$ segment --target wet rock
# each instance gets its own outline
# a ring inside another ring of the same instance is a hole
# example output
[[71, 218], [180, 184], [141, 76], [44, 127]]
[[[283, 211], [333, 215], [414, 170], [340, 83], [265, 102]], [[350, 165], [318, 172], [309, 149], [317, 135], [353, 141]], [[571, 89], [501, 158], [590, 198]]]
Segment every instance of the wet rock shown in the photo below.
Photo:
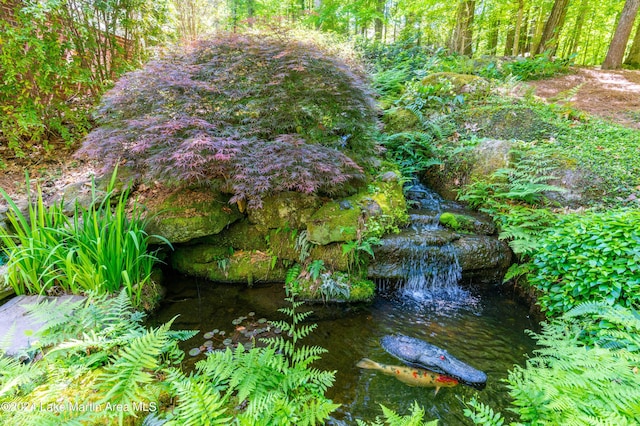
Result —
[[243, 216], [238, 210], [237, 206], [228, 204], [229, 196], [206, 188], [187, 189], [183, 188], [175, 191], [164, 198], [161, 202], [153, 204], [149, 209], [151, 220], [146, 230], [151, 235], [156, 234], [164, 237], [172, 243], [184, 243], [200, 237], [217, 234]]
[[464, 235], [451, 243], [457, 255], [458, 261], [464, 272], [495, 269], [504, 270], [511, 264], [512, 252], [506, 243], [493, 237], [478, 235]]
[[443, 212], [438, 219], [440, 224], [454, 231], [458, 232], [471, 233], [483, 235], [492, 235], [496, 233], [496, 226], [490, 218], [479, 214], [472, 213], [468, 211], [464, 213], [454, 212]]

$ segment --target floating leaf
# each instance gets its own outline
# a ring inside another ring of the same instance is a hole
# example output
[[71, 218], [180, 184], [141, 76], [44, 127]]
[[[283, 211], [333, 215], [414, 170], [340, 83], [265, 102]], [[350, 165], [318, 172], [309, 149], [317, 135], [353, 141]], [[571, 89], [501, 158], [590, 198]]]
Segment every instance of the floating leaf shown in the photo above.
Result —
[[204, 346], [208, 348], [212, 347], [213, 346], [213, 342], [210, 340], [208, 340], [204, 342], [203, 345]]
[[203, 335], [203, 337], [206, 339], [211, 339], [214, 335], [214, 333], [212, 332], [208, 332]]
[[193, 349], [189, 350], [189, 355], [193, 357], [194, 357], [200, 354], [201, 352], [200, 348], [191, 348]]
[[232, 340], [231, 338], [227, 338], [223, 341], [223, 345], [228, 346], [232, 344]]
[[258, 323], [263, 324], [267, 322], [267, 319], [265, 318], [260, 318], [258, 321]]

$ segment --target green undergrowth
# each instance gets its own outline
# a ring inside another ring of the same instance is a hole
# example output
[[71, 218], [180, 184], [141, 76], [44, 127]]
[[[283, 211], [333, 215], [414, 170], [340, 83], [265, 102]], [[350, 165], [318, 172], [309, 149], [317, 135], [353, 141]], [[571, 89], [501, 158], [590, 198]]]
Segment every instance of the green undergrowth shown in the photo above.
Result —
[[293, 295], [287, 298], [289, 306], [279, 310], [288, 317], [288, 321], [277, 321], [270, 323], [284, 332], [280, 335], [262, 340], [260, 348], [254, 343], [251, 350], [238, 343], [219, 351], [214, 351], [196, 365], [195, 371], [187, 374], [180, 366], [185, 354], [178, 346], [178, 342], [193, 337], [197, 331], [176, 331], [170, 329], [173, 320], [158, 327], [148, 328], [143, 325], [144, 314], [134, 310], [126, 292], [122, 291], [116, 298], [91, 293], [85, 301], [47, 302], [29, 307], [30, 312], [45, 323], [44, 329], [36, 336], [37, 340], [27, 354], [32, 362], [24, 364], [12, 358], [0, 358], [0, 403], [33, 409], [0, 410], [0, 423], [8, 424], [58, 425], [62, 424], [175, 425], [231, 424], [240, 425], [321, 425], [338, 406], [323, 395], [332, 384], [335, 372], [319, 370], [312, 365], [325, 351], [322, 347], [303, 345], [302, 340], [314, 330], [317, 325], [307, 322], [311, 312], [301, 310], [301, 304]]
[[[41, 189], [37, 188], [35, 194], [28, 192], [28, 210], [24, 214], [4, 190], [0, 189], [0, 193], [9, 205], [8, 222], [13, 230], [0, 230], [0, 240], [3, 245], [2, 249], [8, 258], [6, 280], [17, 294], [37, 294], [54, 295], [62, 293], [81, 294], [90, 291], [101, 293], [115, 293], [124, 287], [135, 305], [150, 309], [158, 297], [158, 284], [151, 279], [152, 270], [158, 259], [155, 252], [149, 250], [150, 237], [144, 230], [147, 222], [140, 207], [134, 204], [130, 211], [127, 204], [130, 189], [125, 189], [118, 196], [115, 192], [116, 171], [112, 176], [105, 195], [100, 195], [94, 183], [91, 188], [92, 198], [88, 206], [81, 206], [76, 202], [71, 218], [65, 215], [64, 200], [45, 206]], [[26, 188], [31, 188], [28, 176]], [[163, 241], [163, 237], [153, 236]]]

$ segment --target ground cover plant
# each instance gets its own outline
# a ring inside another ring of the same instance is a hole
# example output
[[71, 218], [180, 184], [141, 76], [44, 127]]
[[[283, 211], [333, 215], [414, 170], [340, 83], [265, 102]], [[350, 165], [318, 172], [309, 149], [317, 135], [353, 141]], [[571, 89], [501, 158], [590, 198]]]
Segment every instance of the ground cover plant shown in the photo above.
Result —
[[257, 35], [223, 35], [199, 43], [192, 49], [172, 54], [122, 78], [104, 98], [98, 113], [99, 127], [88, 136], [81, 151], [93, 158], [101, 158], [107, 170], [123, 159], [148, 180], [159, 180], [170, 185], [196, 184], [217, 186], [233, 194], [231, 202], [247, 202], [250, 207], [259, 207], [264, 196], [284, 191], [329, 194], [343, 193], [365, 180], [365, 170], [376, 148], [372, 136], [375, 122], [374, 107], [361, 78], [339, 60], [323, 52], [319, 47], [265, 33]]
[[[150, 237], [144, 230], [149, 218], [143, 218], [143, 211], [135, 202], [130, 212], [127, 202], [130, 189], [126, 188], [117, 196], [115, 192], [116, 170], [104, 193], [97, 190], [95, 183], [92, 184], [92, 197], [88, 206], [81, 206], [76, 201], [71, 218], [65, 215], [64, 200], [46, 206], [39, 186], [34, 194], [27, 194], [29, 198], [28, 211], [25, 215], [1, 187], [0, 192], [11, 208], [8, 219], [15, 233], [0, 228], [0, 240], [3, 244], [2, 249], [8, 258], [6, 280], [17, 294], [48, 294], [53, 295], [62, 293], [81, 294], [88, 291], [100, 293], [114, 293], [125, 287], [135, 306], [151, 303], [157, 290], [151, 278], [152, 269], [158, 261], [156, 253], [149, 250]], [[27, 189], [31, 185], [27, 176]], [[162, 237], [154, 236], [162, 241]]]

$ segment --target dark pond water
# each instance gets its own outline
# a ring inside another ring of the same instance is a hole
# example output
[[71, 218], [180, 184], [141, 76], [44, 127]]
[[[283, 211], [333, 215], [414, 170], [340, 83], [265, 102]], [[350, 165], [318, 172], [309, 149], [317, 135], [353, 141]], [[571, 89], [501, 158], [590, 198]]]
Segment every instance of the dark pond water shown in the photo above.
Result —
[[[393, 296], [378, 296], [371, 305], [351, 306], [308, 306], [314, 313], [310, 320], [318, 324], [317, 330], [308, 338], [307, 343], [320, 345], [328, 350], [318, 367], [336, 371], [336, 382], [328, 392], [329, 397], [341, 405], [331, 421], [331, 425], [355, 424], [357, 419], [372, 420], [381, 413], [379, 403], [407, 415], [414, 400], [425, 408], [428, 419], [440, 419], [440, 425], [462, 425], [471, 423], [462, 415], [464, 407], [461, 401], [474, 397], [501, 411], [508, 406], [507, 388], [501, 380], [508, 376], [508, 370], [515, 364], [523, 364], [526, 356], [533, 349], [533, 343], [523, 330], [538, 327], [528, 316], [528, 308], [509, 295], [499, 294], [494, 290], [474, 291], [458, 291], [455, 300], [422, 299], [418, 302], [401, 300]], [[170, 290], [165, 303], [152, 320], [153, 324], [164, 322], [179, 314], [173, 329], [197, 329], [202, 332], [183, 345], [185, 350], [202, 345], [206, 339], [203, 334], [217, 329], [225, 332], [224, 337], [217, 334], [212, 338], [214, 346], [220, 346], [225, 338], [239, 338], [238, 327], [245, 332], [263, 324], [265, 318], [269, 320], [282, 319], [276, 308], [285, 306], [283, 285], [279, 284], [258, 286], [250, 289], [239, 286], [218, 284], [181, 277], [172, 277], [167, 284]], [[422, 339], [446, 349], [457, 358], [488, 374], [487, 387], [481, 391], [462, 385], [441, 389], [436, 396], [432, 388], [411, 387], [375, 371], [358, 369], [355, 364], [364, 356], [382, 363], [398, 365], [399, 361], [387, 354], [379, 345], [380, 337], [394, 333], [401, 333]], [[189, 364], [205, 355], [193, 357], [186, 355]]]

